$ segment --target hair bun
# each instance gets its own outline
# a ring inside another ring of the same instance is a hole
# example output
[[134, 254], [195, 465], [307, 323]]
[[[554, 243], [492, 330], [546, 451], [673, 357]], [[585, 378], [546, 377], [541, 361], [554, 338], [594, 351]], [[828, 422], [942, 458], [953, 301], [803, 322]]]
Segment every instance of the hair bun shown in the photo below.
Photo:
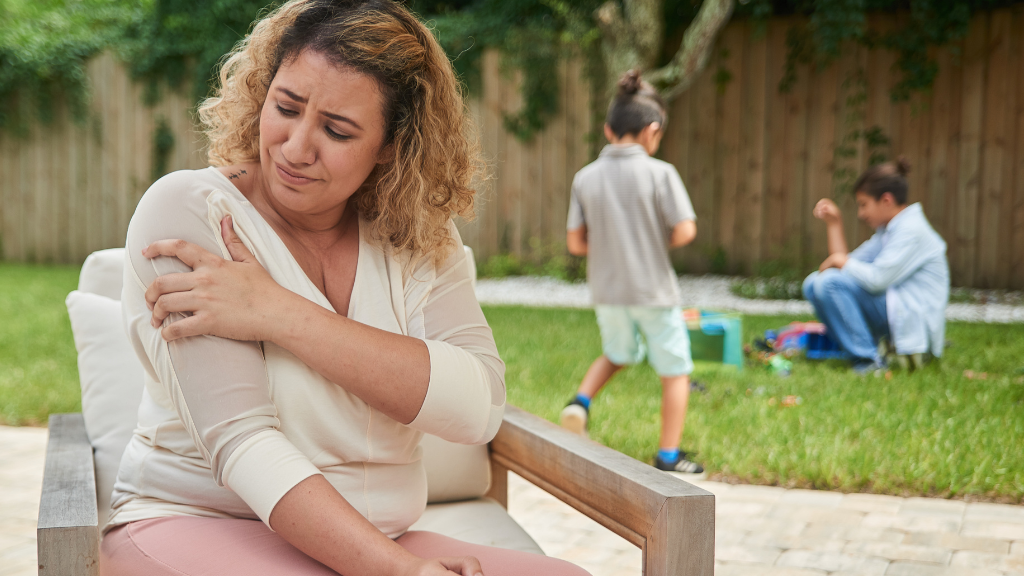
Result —
[[618, 90], [620, 95], [633, 95], [639, 92], [642, 87], [642, 81], [640, 71], [636, 69], [632, 69], [625, 73], [618, 82]]
[[906, 177], [910, 171], [911, 166], [910, 162], [902, 155], [897, 158], [895, 162], [896, 170], [901, 176]]

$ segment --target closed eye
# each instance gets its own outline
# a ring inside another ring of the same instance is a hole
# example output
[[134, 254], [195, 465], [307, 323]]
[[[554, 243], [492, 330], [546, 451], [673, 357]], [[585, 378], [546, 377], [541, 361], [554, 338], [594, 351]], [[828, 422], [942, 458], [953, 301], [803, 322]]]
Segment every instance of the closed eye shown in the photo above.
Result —
[[298, 112], [294, 110], [286, 109], [279, 104], [275, 106], [279, 112], [284, 116], [288, 116], [289, 117], [294, 116], [298, 114]]
[[350, 135], [338, 133], [333, 130], [328, 126], [325, 126], [325, 132], [333, 139], [341, 141], [346, 141], [352, 138]]

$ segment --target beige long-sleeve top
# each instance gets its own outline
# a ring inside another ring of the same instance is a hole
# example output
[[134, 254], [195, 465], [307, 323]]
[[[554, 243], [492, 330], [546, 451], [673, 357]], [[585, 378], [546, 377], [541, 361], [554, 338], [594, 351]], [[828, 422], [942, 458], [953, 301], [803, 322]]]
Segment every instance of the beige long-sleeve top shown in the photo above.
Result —
[[231, 213], [237, 235], [279, 284], [332, 311], [332, 306], [305, 274], [279, 237], [232, 183], [214, 167], [202, 170], [175, 172], [159, 180], [144, 195], [129, 226], [122, 303], [127, 332], [146, 375], [138, 425], [122, 459], [112, 500], [112, 513], [107, 528], [137, 520], [176, 515], [260, 519], [267, 524], [274, 506], [292, 487], [311, 475], [322, 474], [349, 502], [385, 534], [396, 538], [420, 517], [426, 502], [426, 483], [418, 445], [423, 432], [465, 444], [489, 442], [500, 425], [505, 400], [504, 367], [474, 293], [461, 241], [451, 225], [458, 249], [439, 267], [428, 258], [395, 251], [370, 236], [361, 220], [356, 276], [347, 317], [379, 329], [423, 339], [429, 351], [430, 373], [427, 393], [417, 417], [407, 426], [393, 420], [311, 369], [288, 351], [272, 343], [241, 342], [206, 335], [166, 342], [152, 325], [144, 296], [147, 286], [159, 275], [190, 270], [176, 258], [145, 259], [140, 251], [154, 240], [181, 238], [230, 259], [219, 230], [220, 219]]

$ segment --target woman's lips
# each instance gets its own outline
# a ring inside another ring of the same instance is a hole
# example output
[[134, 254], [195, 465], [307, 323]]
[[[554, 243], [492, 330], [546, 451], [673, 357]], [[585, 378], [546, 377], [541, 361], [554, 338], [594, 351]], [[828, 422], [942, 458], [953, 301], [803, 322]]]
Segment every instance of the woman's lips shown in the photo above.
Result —
[[275, 163], [276, 170], [280, 178], [287, 183], [295, 185], [304, 185], [313, 182], [315, 179], [297, 175], [287, 171], [279, 165]]

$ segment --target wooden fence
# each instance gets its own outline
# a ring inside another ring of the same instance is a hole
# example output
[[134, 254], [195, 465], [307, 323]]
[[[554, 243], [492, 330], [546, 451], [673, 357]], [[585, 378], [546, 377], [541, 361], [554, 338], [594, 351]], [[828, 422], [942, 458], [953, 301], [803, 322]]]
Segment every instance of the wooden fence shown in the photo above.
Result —
[[[667, 131], [659, 156], [678, 167], [698, 216], [698, 241], [673, 255], [684, 270], [695, 272], [757, 273], [766, 263], [807, 270], [816, 266], [828, 254], [824, 225], [811, 216], [812, 207], [820, 197], [835, 197], [844, 211], [848, 240], [853, 248], [872, 233], [856, 221], [851, 184], [872, 158], [905, 155], [911, 163], [910, 201], [922, 203], [929, 219], [948, 244], [954, 285], [1024, 289], [1024, 5], [1013, 8], [975, 16], [965, 39], [934, 53], [940, 68], [932, 90], [905, 103], [892, 103], [889, 90], [901, 79], [892, 52], [845, 45], [840, 59], [828, 67], [798, 66], [796, 81], [788, 92], [779, 91], [786, 55], [786, 34], [796, 21], [776, 18], [760, 29], [748, 22], [732, 22], [721, 35], [713, 60], [695, 85], [671, 104]], [[477, 235], [467, 234], [482, 256], [507, 251], [523, 253], [563, 239], [570, 176], [586, 162], [589, 94], [572, 71], [568, 73], [564, 113], [536, 141], [525, 145], [498, 130], [501, 110], [514, 110], [517, 102], [511, 81], [496, 74], [496, 61], [490, 61], [481, 111], [486, 152], [498, 159], [492, 202], [483, 206]], [[879, 31], [898, 24], [897, 16], [872, 18], [871, 26]]]
[[[844, 210], [850, 244], [862, 242], [870, 232], [856, 223], [850, 184], [873, 156], [905, 155], [911, 161], [911, 201], [920, 201], [934, 226], [947, 241], [954, 285], [1024, 289], [1024, 10], [1020, 6], [975, 16], [965, 39], [935, 53], [940, 70], [932, 90], [905, 103], [892, 103], [888, 92], [900, 77], [893, 53], [849, 44], [838, 61], [822, 69], [800, 65], [791, 91], [779, 92], [791, 19], [774, 19], [760, 29], [746, 22], [732, 22], [722, 34], [713, 59], [694, 87], [673, 102], [660, 156], [678, 167], [698, 213], [698, 241], [674, 255], [685, 270], [754, 273], [770, 262], [806, 269], [825, 257], [824, 226], [810, 215], [812, 206], [820, 197], [835, 196]], [[171, 94], [152, 110], [140, 102], [140, 90], [109, 55], [92, 62], [89, 71], [94, 93], [93, 115], [85, 126], [55, 123], [27, 141], [0, 137], [0, 215], [3, 258], [10, 260], [76, 262], [95, 249], [121, 244], [135, 202], [151, 181], [153, 128], [158, 117], [165, 117], [176, 137], [168, 169], [204, 166], [200, 137], [191, 129], [185, 97]], [[592, 120], [591, 89], [576, 61], [562, 65], [562, 112], [532, 142], [523, 144], [502, 129], [502, 114], [516, 110], [521, 103], [514, 78], [501, 74], [498, 54], [488, 52], [483, 59], [483, 94], [469, 103], [480, 128], [482, 148], [491, 165], [492, 178], [482, 186], [477, 220], [460, 224], [465, 241], [476, 249], [481, 260], [504, 251], [523, 255], [562, 249], [571, 177], [596, 153]], [[899, 17], [872, 17], [871, 26], [881, 30], [896, 25]]]
[[174, 137], [174, 144], [166, 159], [168, 170], [206, 166], [200, 135], [194, 132], [189, 111], [190, 97], [170, 92], [153, 108], [142, 101], [144, 85], [132, 81], [123, 67], [112, 55], [104, 54], [89, 62], [88, 73], [92, 94], [92, 104], [87, 118], [81, 123], [71, 122], [64, 114], [47, 125], [36, 125], [28, 139], [0, 134], [0, 242], [4, 261], [81, 263], [94, 250], [124, 245], [128, 223], [139, 199], [153, 180], [155, 128], [162, 119]]

